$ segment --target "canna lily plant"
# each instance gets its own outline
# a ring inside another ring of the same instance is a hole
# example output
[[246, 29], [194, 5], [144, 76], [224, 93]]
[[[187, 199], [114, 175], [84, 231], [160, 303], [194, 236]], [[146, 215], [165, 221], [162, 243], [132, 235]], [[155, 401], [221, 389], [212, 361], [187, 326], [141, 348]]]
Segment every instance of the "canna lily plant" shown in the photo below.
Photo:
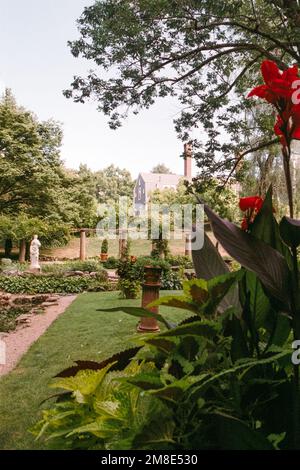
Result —
[[[297, 249], [300, 244], [300, 221], [294, 218], [290, 165], [292, 140], [300, 138], [300, 106], [294, 100], [299, 78], [297, 66], [293, 66], [281, 72], [275, 63], [265, 60], [261, 67], [264, 83], [253, 89], [248, 96], [256, 96], [267, 101], [277, 113], [274, 129], [280, 140], [289, 202], [290, 215], [277, 222], [273, 208], [271, 186], [264, 198], [257, 196], [241, 198], [239, 205], [244, 217], [241, 227], [221, 218], [205, 203], [204, 209], [216, 238], [231, 257], [241, 265], [241, 269], [232, 273], [205, 233], [203, 248], [192, 252], [197, 279], [184, 282], [182, 295], [161, 297], [151, 307], [159, 305], [179, 308], [190, 314], [178, 326], [167, 321], [162, 313], [155, 317], [165, 326], [161, 333], [141, 338], [138, 345], [100, 363], [77, 361], [77, 365], [61, 372], [58, 377], [70, 378], [77, 377], [83, 369], [101, 370], [111, 364], [110, 372], [125, 370], [131, 362], [137, 371], [121, 382], [127, 393], [131, 386], [141, 391], [137, 399], [149, 398], [153, 416], [128, 428], [125, 421], [120, 420], [119, 428], [128, 448], [132, 449], [300, 449], [300, 414], [299, 365], [292, 363], [292, 340], [300, 340], [300, 300]], [[113, 416], [107, 414], [108, 404], [115, 403], [116, 395], [106, 397], [100, 385], [95, 396], [105, 396], [105, 410], [102, 403], [96, 410], [99, 416], [91, 416], [90, 409], [85, 417], [90, 427], [78, 427], [78, 423], [68, 423], [68, 433], [89, 433], [103, 440], [102, 444], [106, 449], [110, 442], [104, 435], [126, 410], [125, 404], [117, 403]], [[137, 317], [151, 317], [154, 313], [144, 308], [127, 306], [103, 311], [112, 313], [121, 311]], [[39, 426], [39, 430], [50, 430], [46, 416]], [[75, 389], [71, 400], [73, 405], [79, 395]], [[75, 403], [81, 417], [83, 403]], [[60, 396], [53, 413], [61, 408]], [[56, 429], [50, 437], [56, 436], [60, 429]], [[64, 421], [61, 425], [63, 433], [66, 427]]]

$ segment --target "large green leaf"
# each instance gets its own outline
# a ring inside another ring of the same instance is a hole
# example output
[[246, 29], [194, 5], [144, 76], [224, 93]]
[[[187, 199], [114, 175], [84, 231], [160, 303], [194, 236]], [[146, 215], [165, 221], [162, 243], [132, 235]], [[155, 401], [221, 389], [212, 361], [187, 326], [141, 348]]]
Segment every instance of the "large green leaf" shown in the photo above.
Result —
[[165, 354], [169, 354], [170, 352], [176, 348], [176, 342], [173, 340], [175, 339], [171, 340], [166, 339], [160, 335], [145, 340], [145, 343], [150, 345], [156, 347], [157, 349]]
[[245, 232], [234, 224], [221, 218], [205, 205], [205, 211], [211, 223], [214, 234], [227, 252], [243, 266], [256, 274], [270, 294], [280, 301], [288, 309], [290, 309], [290, 272], [286, 261], [282, 255], [264, 242]]
[[244, 357], [249, 357], [249, 349], [247, 343], [246, 334], [242, 328], [241, 321], [235, 315], [231, 315], [231, 318], [226, 318], [226, 324], [224, 332], [225, 336], [229, 336], [232, 338], [231, 347], [231, 357], [234, 362]]
[[[229, 269], [221, 256], [205, 232], [204, 234], [204, 244], [202, 248], [198, 250], [192, 250], [192, 256], [197, 278], [201, 278], [207, 280], [207, 281], [221, 275], [229, 273]], [[242, 311], [239, 302], [238, 287], [236, 286], [228, 292], [221, 302], [219, 306], [221, 310], [225, 310], [231, 306], [235, 306], [238, 311]]]
[[183, 397], [185, 392], [192, 384], [193, 383], [189, 380], [182, 379], [180, 380], [174, 381], [174, 382], [162, 388], [156, 390], [152, 390], [147, 393], [149, 393], [154, 396], [168, 402], [176, 403]]
[[255, 329], [262, 327], [266, 327], [266, 319], [270, 311], [271, 307], [270, 302], [264, 291], [261, 283], [257, 277], [254, 273], [250, 271], [246, 271], [245, 276], [241, 283], [241, 293], [242, 303], [247, 294], [249, 294], [249, 307], [251, 314], [251, 320]]
[[158, 374], [152, 373], [140, 373], [128, 379], [126, 379], [126, 382], [130, 383], [144, 390], [147, 390], [160, 389], [163, 387], [163, 383], [162, 383]]
[[219, 311], [222, 304], [223, 299], [227, 298], [225, 304], [229, 303], [227, 308], [235, 307], [238, 314], [240, 311], [240, 306], [236, 304], [232, 305], [229, 302], [228, 293], [233, 289], [235, 284], [239, 280], [244, 276], [244, 272], [240, 269], [239, 271], [225, 274], [225, 275], [218, 276], [208, 281], [209, 301], [203, 310], [208, 315], [213, 313], [218, 306]]
[[272, 193], [272, 186], [270, 186], [261, 209], [255, 218], [253, 223], [250, 228], [251, 234], [255, 237], [263, 241], [276, 250], [284, 256], [289, 266], [292, 266], [291, 254], [288, 248], [282, 241], [279, 226], [273, 212]]
[[79, 392], [83, 395], [89, 395], [94, 393], [104, 378], [109, 369], [111, 368], [112, 364], [108, 364], [108, 365], [100, 370], [80, 370], [75, 376], [60, 378], [56, 379], [54, 383], [50, 385], [53, 388], [62, 388], [69, 391], [75, 392]]
[[169, 329], [173, 328], [175, 325], [167, 321], [164, 317], [159, 314], [155, 314], [144, 308], [140, 307], [129, 307], [119, 306], [121, 307], [117, 307], [108, 309], [97, 309], [97, 311], [110, 313], [114, 313], [122, 311], [123, 312], [136, 317], [143, 318], [141, 317], [151, 318], [155, 318], [162, 323]]
[[209, 321], [198, 321], [191, 323], [182, 325], [175, 328], [167, 332], [159, 334], [160, 336], [167, 337], [193, 336], [202, 336], [206, 338], [212, 339], [220, 332], [221, 326], [217, 322]]
[[175, 420], [165, 416], [164, 419], [156, 418], [147, 422], [143, 429], [135, 436], [133, 443], [133, 448], [138, 449], [150, 448], [152, 450], [158, 449], [162, 449], [166, 450], [170, 446], [171, 449], [175, 442], [173, 436], [175, 429]]
[[204, 243], [202, 248], [198, 250], [192, 250], [192, 256], [196, 274], [198, 278], [208, 280], [217, 276], [228, 273], [229, 269], [227, 265], [218, 251], [215, 247], [206, 233], [204, 233]]
[[300, 244], [300, 220], [293, 219], [288, 217], [283, 217], [280, 223], [280, 233], [282, 238], [287, 245], [291, 247], [298, 247]]
[[170, 296], [163, 296], [147, 305], [148, 309], [149, 308], [162, 305], [165, 306], [169, 307], [173, 307], [190, 311], [194, 313], [199, 313], [201, 305], [198, 305], [186, 296], [183, 296], [174, 295]]
[[281, 351], [271, 356], [260, 359], [249, 359], [249, 362], [246, 357], [242, 363], [238, 363], [227, 369], [225, 369], [218, 373], [213, 375], [208, 376], [208, 373], [199, 378], [198, 383], [201, 382], [199, 385], [195, 384], [196, 385], [193, 389], [190, 395], [189, 400], [195, 400], [201, 397], [203, 390], [212, 384], [219, 379], [231, 374], [242, 373], [249, 370], [254, 367], [274, 363], [286, 357], [291, 355], [291, 350], [281, 349], [279, 350]]
[[80, 360], [74, 361], [77, 365], [65, 369], [55, 376], [56, 378], [61, 377], [70, 377], [74, 376], [81, 370], [100, 370], [104, 368], [109, 364], [113, 364], [112, 365], [109, 371], [122, 370], [128, 365], [131, 360], [137, 353], [141, 349], [142, 346], [131, 348], [120, 352], [108, 358], [101, 362], [89, 361], [84, 361]]
[[202, 279], [193, 279], [189, 281], [183, 281], [183, 290], [186, 295], [191, 298], [196, 304], [201, 305], [207, 302], [209, 295], [207, 284], [206, 280]]
[[270, 442], [261, 434], [257, 431], [252, 429], [244, 422], [234, 417], [219, 413], [215, 413], [211, 418], [215, 425], [215, 428], [217, 432], [218, 442], [218, 449], [225, 450], [270, 450], [274, 449]]
[[161, 305], [175, 307], [191, 311], [197, 314], [210, 315], [214, 314], [217, 309], [226, 295], [236, 282], [236, 281], [245, 274], [240, 270], [240, 271], [219, 276], [216, 277], [207, 281], [203, 279], [194, 279], [189, 281], [185, 281], [183, 285], [185, 295], [181, 296], [175, 295], [162, 297], [149, 304], [147, 308]]

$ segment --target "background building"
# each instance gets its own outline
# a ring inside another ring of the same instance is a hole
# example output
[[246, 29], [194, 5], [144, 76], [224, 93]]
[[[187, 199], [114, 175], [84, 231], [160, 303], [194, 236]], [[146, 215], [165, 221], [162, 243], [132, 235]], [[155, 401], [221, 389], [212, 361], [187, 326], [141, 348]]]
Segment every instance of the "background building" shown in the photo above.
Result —
[[192, 178], [192, 148], [191, 144], [184, 144], [184, 175], [171, 174], [149, 173], [139, 173], [134, 190], [134, 203], [135, 211], [137, 215], [142, 213], [146, 210], [151, 194], [155, 190], [163, 190], [169, 188], [176, 190], [180, 180], [185, 179], [190, 181]]

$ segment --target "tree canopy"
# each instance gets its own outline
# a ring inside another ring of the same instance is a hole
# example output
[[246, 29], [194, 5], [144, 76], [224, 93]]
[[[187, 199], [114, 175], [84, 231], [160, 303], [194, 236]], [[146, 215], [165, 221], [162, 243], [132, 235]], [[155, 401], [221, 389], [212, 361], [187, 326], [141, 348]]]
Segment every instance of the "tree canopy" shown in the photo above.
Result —
[[11, 90], [6, 90], [0, 102], [0, 163], [1, 167], [0, 182], [0, 237], [3, 241], [8, 238], [16, 241], [22, 239], [29, 241], [34, 231], [38, 231], [46, 243], [58, 243], [60, 238], [63, 243], [67, 238], [68, 228], [73, 227], [94, 226], [96, 222], [96, 204], [95, 191], [88, 186], [86, 176], [80, 171], [71, 171], [66, 169], [61, 161], [60, 152], [63, 135], [61, 125], [53, 120], [41, 122], [30, 112], [17, 104]]
[[119, 202], [119, 197], [126, 196], [132, 200], [134, 186], [134, 182], [129, 171], [125, 169], [122, 169], [112, 164], [102, 170], [96, 171], [94, 175], [96, 187], [96, 196], [99, 203], [103, 203], [107, 204], [112, 203], [114, 204]]
[[162, 174], [170, 174], [171, 172], [171, 171], [164, 163], [160, 163], [158, 164], [152, 168], [151, 173]]
[[65, 91], [65, 95], [79, 102], [92, 98], [97, 100], [99, 109], [109, 117], [109, 123], [112, 128], [117, 128], [130, 111], [137, 114], [141, 108], [148, 108], [160, 97], [173, 96], [183, 105], [181, 114], [175, 121], [175, 127], [181, 139], [188, 141], [194, 128], [201, 128], [201, 138], [194, 142], [195, 156], [202, 175], [226, 175], [236, 167], [237, 161], [253, 151], [267, 148], [277, 142], [272, 133], [273, 121], [272, 113], [264, 105], [246, 99], [247, 90], [257, 83], [260, 63], [264, 57], [275, 61], [281, 69], [300, 61], [300, 6], [298, 0], [185, 0], [103, 0], [85, 8], [78, 22], [80, 38], [69, 43], [72, 54], [76, 57], [80, 56], [94, 63], [94, 69], [84, 77], [75, 77], [70, 89]]

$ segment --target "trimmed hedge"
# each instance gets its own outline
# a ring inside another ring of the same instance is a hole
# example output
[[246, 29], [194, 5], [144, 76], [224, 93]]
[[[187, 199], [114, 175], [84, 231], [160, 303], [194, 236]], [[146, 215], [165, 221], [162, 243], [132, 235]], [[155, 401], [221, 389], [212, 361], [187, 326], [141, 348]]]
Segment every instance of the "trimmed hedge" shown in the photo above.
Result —
[[0, 276], [0, 289], [6, 292], [15, 294], [62, 293], [79, 293], [85, 291], [91, 291], [108, 290], [108, 284], [91, 277], [74, 277], [36, 276], [29, 277], [15, 276]]

